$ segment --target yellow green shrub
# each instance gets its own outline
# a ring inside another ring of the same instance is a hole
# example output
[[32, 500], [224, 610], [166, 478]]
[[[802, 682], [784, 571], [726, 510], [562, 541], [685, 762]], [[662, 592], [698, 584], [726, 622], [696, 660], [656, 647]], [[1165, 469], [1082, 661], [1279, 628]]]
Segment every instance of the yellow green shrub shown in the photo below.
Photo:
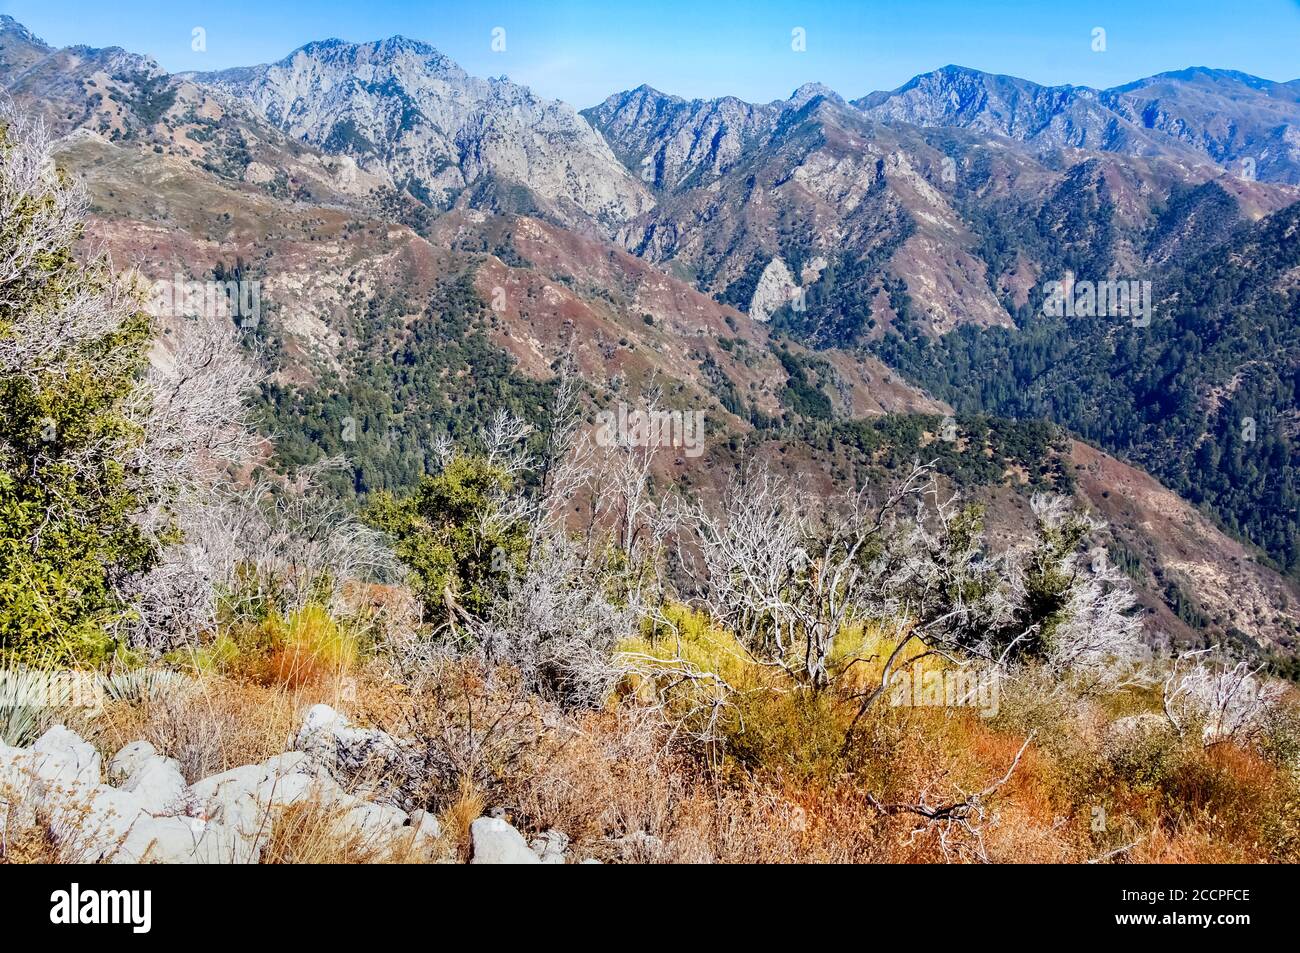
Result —
[[356, 667], [361, 653], [360, 640], [354, 625], [337, 619], [322, 605], [311, 603], [285, 616], [275, 612], [259, 622], [234, 626], [218, 634], [214, 640], [194, 653], [188, 661], [198, 670], [245, 677], [264, 684], [298, 687], [345, 675]]

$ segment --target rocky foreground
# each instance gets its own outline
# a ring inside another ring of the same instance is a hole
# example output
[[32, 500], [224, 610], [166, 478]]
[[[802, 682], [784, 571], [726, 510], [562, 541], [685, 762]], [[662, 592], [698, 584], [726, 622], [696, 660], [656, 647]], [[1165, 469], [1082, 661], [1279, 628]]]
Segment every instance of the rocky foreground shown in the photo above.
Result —
[[[399, 757], [406, 743], [384, 732], [352, 726], [345, 717], [326, 705], [316, 705], [308, 711], [291, 751], [187, 784], [177, 760], [161, 755], [147, 740], [122, 746], [104, 769], [97, 749], [61, 724], [51, 728], [27, 749], [0, 744], [0, 832], [42, 827], [65, 859], [88, 863], [259, 863], [277, 823], [292, 808], [320, 811], [337, 839], [363, 842], [376, 852], [414, 862], [456, 862], [456, 849], [433, 814], [392, 804], [381, 782], [358, 782], [359, 769]], [[547, 831], [530, 843], [503, 817], [483, 816], [470, 823], [471, 864], [526, 864], [579, 862], [567, 854], [569, 838], [559, 831]]]

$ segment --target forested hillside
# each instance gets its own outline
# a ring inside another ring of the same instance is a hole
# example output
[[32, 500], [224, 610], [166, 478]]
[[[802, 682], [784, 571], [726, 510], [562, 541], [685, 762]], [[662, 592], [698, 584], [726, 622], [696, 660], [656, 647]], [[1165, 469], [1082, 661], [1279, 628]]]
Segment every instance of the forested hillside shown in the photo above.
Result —
[[1300, 452], [1297, 442], [1300, 370], [1300, 298], [1295, 280], [1300, 263], [1300, 207], [1294, 206], [1276, 213], [1225, 244], [1161, 271], [1153, 283], [1158, 290], [1152, 324], [1143, 328], [1122, 317], [1048, 317], [1032, 305], [1019, 311], [1015, 328], [981, 329], [969, 325], [933, 341], [916, 334], [886, 338], [878, 353], [928, 389], [964, 410], [980, 409], [1007, 416], [1050, 419], [1146, 468], [1186, 498], [1209, 509], [1232, 531], [1254, 542], [1290, 573], [1300, 567]]
[[[1092, 863], [1295, 862], [1300, 860], [1300, 403], [1300, 163], [1282, 123], [1299, 118], [1292, 86], [1216, 70], [1163, 75], [1113, 90], [1056, 87], [951, 66], [854, 102], [815, 82], [771, 103], [685, 99], [642, 86], [581, 112], [506, 78], [476, 78], [422, 40], [310, 41], [272, 64], [179, 75], [121, 48], [53, 47], [5, 16], [0, 28], [0, 380], [0, 863]], [[1268, 147], [1255, 176], [1230, 163]]]

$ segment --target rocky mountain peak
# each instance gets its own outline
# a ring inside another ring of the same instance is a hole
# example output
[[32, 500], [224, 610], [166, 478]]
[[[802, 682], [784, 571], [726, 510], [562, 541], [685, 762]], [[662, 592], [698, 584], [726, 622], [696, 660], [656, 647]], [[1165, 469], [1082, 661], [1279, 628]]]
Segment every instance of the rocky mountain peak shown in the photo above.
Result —
[[[249, 103], [257, 113], [286, 132], [325, 151], [352, 156], [365, 170], [387, 176], [394, 185], [440, 208], [461, 200], [495, 206], [507, 200], [520, 210], [548, 212], [566, 223], [614, 226], [650, 207], [654, 200], [613, 155], [605, 141], [567, 104], [543, 99], [505, 78], [474, 78], [428, 43], [397, 36], [363, 44], [334, 39], [308, 44], [274, 64], [195, 77]], [[527, 197], [504, 184], [524, 186]]]
[[1171, 81], [1212, 85], [1236, 84], [1259, 90], [1269, 90], [1282, 84], [1236, 70], [1205, 67], [1191, 67], [1181, 70], [1163, 72], [1114, 89], [1113, 92], [1123, 92], [1162, 82]]
[[14, 39], [47, 49], [51, 49], [45, 41], [37, 37], [24, 26], [9, 15], [0, 15], [0, 36], [10, 39]]
[[1143, 156], [1164, 156], [1184, 162], [1214, 162], [1265, 180], [1300, 183], [1300, 136], [1295, 131], [1300, 120], [1300, 84], [1271, 82], [1239, 71], [1198, 67], [1163, 73], [1105, 91], [1072, 85], [1046, 86], [1032, 81], [951, 65], [918, 76], [892, 91], [871, 93], [852, 104], [875, 119], [927, 127], [956, 127], [1008, 137], [1049, 151], [1065, 147]]
[[878, 118], [929, 126], [960, 126], [1022, 139], [1040, 135], [1074, 103], [1073, 87], [1046, 87], [1026, 80], [951, 65], [917, 76], [891, 93], [877, 93], [856, 102], [859, 107]]
[[790, 96], [785, 105], [790, 108], [799, 109], [814, 99], [821, 98], [826, 99], [837, 104], [843, 105], [844, 101], [838, 93], [823, 84], [816, 82], [810, 82], [802, 85]]
[[396, 35], [386, 39], [359, 43], [354, 43], [335, 38], [308, 43], [284, 57], [275, 66], [289, 68], [301, 57], [340, 68], [363, 68], [367, 66], [381, 70], [391, 70], [403, 61], [416, 61], [421, 68], [435, 74], [452, 74], [462, 78], [467, 75], [457, 64], [428, 43]]
[[146, 78], [160, 78], [168, 75], [154, 58], [140, 54], [115, 46], [99, 48], [80, 45], [67, 48], [67, 52], [84, 61], [97, 64], [105, 71], [111, 74], [131, 74]]

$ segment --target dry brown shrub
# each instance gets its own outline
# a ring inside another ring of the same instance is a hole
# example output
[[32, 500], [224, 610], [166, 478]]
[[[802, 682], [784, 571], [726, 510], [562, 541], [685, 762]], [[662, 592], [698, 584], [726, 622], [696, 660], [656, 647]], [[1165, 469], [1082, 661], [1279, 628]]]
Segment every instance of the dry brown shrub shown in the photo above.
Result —
[[306, 709], [322, 702], [351, 715], [357, 698], [381, 697], [387, 688], [370, 682], [364, 675], [352, 679], [333, 679], [311, 686], [291, 689], [283, 685], [265, 685], [245, 679], [205, 673], [187, 684], [142, 701], [108, 701], [100, 712], [70, 711], [63, 720], [72, 729], [96, 746], [107, 760], [123, 746], [137, 740], [148, 740], [161, 754], [177, 759], [188, 782], [243, 765], [258, 763], [291, 748]]
[[271, 823], [260, 860], [261, 864], [372, 864], [377, 863], [410, 864], [430, 862], [428, 855], [415, 849], [411, 837], [385, 837], [375, 833], [342, 830], [340, 822], [347, 812], [315, 801], [304, 801], [279, 810]]
[[[746, 708], [743, 745], [728, 737], [708, 750], [674, 727], [663, 711], [626, 696], [604, 711], [565, 711], [528, 693], [511, 671], [446, 658], [414, 683], [398, 684], [377, 667], [359, 672], [352, 690], [334, 682], [297, 690], [208, 675], [184, 692], [137, 704], [115, 703], [75, 727], [107, 754], [141, 737], [181, 761], [190, 780], [278, 754], [289, 746], [307, 706], [321, 701], [412, 742], [393, 777], [361, 779], [441, 817], [448, 856], [470, 857], [469, 824], [489, 809], [500, 809], [528, 838], [552, 828], [571, 837], [571, 857], [612, 862], [931, 863], [988, 859], [994, 862], [1257, 862], [1300, 858], [1300, 782], [1266, 754], [1226, 744], [1203, 748], [1196, 740], [1140, 742], [1122, 750], [1105, 731], [1120, 703], [1064, 702], [1052, 719], [1047, 703], [1004, 699], [1004, 715], [987, 720], [968, 710], [878, 707], [861, 722], [850, 751], [834, 745], [852, 711], [829, 700], [813, 706], [767, 697]], [[308, 804], [283, 813], [271, 830], [266, 862], [369, 862], [404, 859], [355, 838], [338, 838], [329, 812]], [[978, 823], [983, 848], [968, 831], [942, 828], [906, 811], [885, 814], [871, 803], [946, 803], [984, 789], [1004, 775], [1031, 731], [1035, 734], [1011, 776], [986, 802]], [[4, 860], [52, 857], [49, 837], [37, 830], [5, 832]], [[1104, 806], [1105, 825], [1093, 830], [1093, 810]]]
[[471, 829], [472, 822], [482, 816], [485, 804], [482, 795], [475, 789], [471, 780], [463, 777], [460, 792], [456, 799], [443, 811], [440, 818], [444, 836], [454, 845], [458, 857], [463, 861], [469, 861], [472, 852]]
[[469, 789], [479, 794], [488, 805], [504, 805], [502, 792], [508, 779], [516, 775], [526, 752], [540, 744], [557, 715], [553, 708], [525, 689], [513, 669], [485, 666], [472, 660], [442, 662], [426, 673], [417, 685], [381, 690], [374, 698], [359, 692], [358, 717], [362, 723], [382, 729], [404, 740], [403, 759], [384, 780], [401, 802], [437, 813], [446, 810]]

